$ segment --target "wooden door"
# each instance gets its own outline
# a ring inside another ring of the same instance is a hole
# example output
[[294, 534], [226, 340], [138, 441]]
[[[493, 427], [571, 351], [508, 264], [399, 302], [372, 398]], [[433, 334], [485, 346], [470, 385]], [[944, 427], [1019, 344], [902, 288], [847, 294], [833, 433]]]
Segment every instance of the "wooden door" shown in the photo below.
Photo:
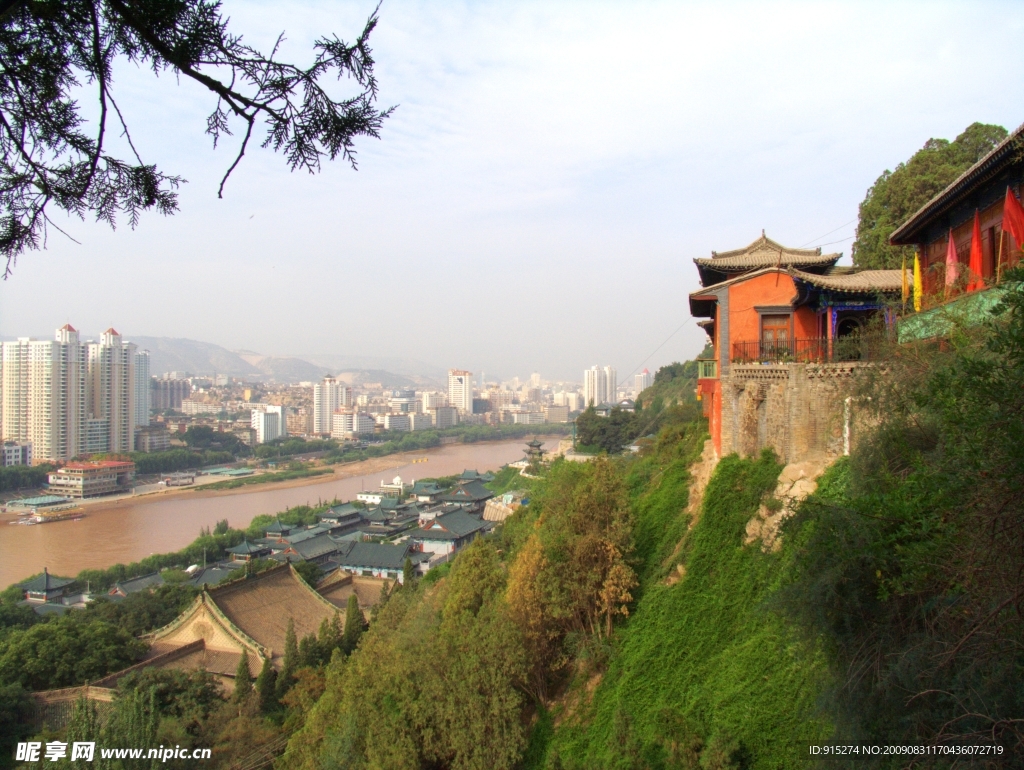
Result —
[[788, 351], [790, 334], [790, 314], [773, 314], [761, 316], [761, 339], [762, 357], [776, 357]]

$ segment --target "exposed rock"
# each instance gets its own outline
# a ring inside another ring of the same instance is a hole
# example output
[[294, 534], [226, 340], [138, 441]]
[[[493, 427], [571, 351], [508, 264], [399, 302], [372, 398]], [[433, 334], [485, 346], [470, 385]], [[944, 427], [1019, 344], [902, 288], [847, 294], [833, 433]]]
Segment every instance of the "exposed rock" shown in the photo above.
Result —
[[770, 501], [761, 505], [756, 515], [747, 523], [744, 545], [750, 545], [760, 538], [763, 551], [777, 552], [781, 547], [780, 525], [793, 514], [801, 502], [816, 490], [818, 479], [829, 463], [824, 460], [810, 460], [785, 466], [780, 475], [776, 487]]

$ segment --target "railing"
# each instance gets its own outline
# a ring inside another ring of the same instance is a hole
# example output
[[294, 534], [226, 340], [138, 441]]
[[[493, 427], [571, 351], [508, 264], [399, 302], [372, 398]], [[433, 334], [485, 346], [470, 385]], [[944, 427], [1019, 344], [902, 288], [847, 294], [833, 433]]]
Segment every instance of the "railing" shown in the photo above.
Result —
[[883, 357], [886, 340], [876, 335], [851, 335], [832, 339], [824, 338], [796, 339], [780, 341], [737, 341], [732, 344], [732, 363], [801, 363], [878, 360]]
[[698, 379], [718, 379], [718, 361], [715, 359], [697, 359], [698, 371]]

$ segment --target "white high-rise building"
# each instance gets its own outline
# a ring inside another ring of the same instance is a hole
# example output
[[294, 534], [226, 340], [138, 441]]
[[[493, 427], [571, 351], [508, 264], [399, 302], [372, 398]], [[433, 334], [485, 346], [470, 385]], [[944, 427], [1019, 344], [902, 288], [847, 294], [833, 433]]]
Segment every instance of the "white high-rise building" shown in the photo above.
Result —
[[422, 402], [422, 410], [426, 412], [441, 406], [447, 406], [447, 399], [445, 394], [433, 391], [428, 391], [421, 394]]
[[606, 380], [604, 370], [595, 365], [590, 369], [584, 371], [584, 404], [586, 408], [592, 405], [597, 406], [603, 403], [607, 400], [607, 391]]
[[43, 341], [26, 338], [3, 343], [0, 357], [2, 392], [0, 399], [0, 423], [3, 439], [32, 445], [33, 458], [39, 460], [68, 460], [82, 452], [84, 444], [83, 426], [86, 413], [86, 366], [84, 352], [76, 330], [68, 324], [58, 330], [54, 341]]
[[318, 434], [329, 434], [333, 432], [333, 415], [338, 409], [352, 406], [352, 389], [332, 377], [325, 377], [323, 381], [313, 386], [313, 433]]
[[653, 384], [653, 377], [646, 367], [642, 372], [635, 375], [634, 378], [634, 388], [636, 395], [638, 395]]
[[148, 426], [150, 421], [151, 397], [150, 355], [148, 350], [135, 352], [134, 361], [135, 372], [134, 386], [135, 394], [134, 403], [136, 428]]
[[256, 441], [260, 444], [266, 443], [286, 435], [286, 408], [278, 405], [267, 405], [251, 412], [251, 426], [256, 432]]
[[[116, 330], [110, 328], [101, 335], [99, 343], [91, 342], [87, 344], [88, 379], [87, 390], [87, 419], [106, 422], [107, 428], [107, 445], [104, 451], [115, 452], [128, 452], [134, 450], [135, 408], [135, 375], [134, 371], [136, 346], [129, 342], [125, 342]], [[90, 450], [97, 451], [96, 446], [90, 446]]]
[[456, 408], [460, 414], [472, 414], [473, 388], [472, 373], [467, 371], [451, 369], [448, 374], [448, 399], [449, 405]]
[[615, 368], [610, 366], [605, 366], [604, 369], [606, 381], [607, 403], [614, 403], [618, 400], [617, 391], [618, 387], [617, 372]]
[[608, 366], [602, 367], [595, 366], [584, 371], [584, 388], [583, 399], [585, 408], [591, 405], [597, 406], [601, 404], [615, 402], [617, 391], [617, 373], [614, 367]]

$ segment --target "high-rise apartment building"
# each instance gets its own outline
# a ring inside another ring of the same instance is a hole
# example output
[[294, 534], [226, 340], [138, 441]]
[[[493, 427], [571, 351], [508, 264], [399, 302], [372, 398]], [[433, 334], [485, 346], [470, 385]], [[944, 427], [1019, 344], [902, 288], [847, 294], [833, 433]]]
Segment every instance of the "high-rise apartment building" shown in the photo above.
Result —
[[615, 401], [617, 392], [617, 373], [614, 367], [608, 366], [602, 368], [596, 366], [584, 371], [584, 390], [583, 399], [585, 408], [591, 405], [598, 405]]
[[193, 389], [190, 380], [166, 377], [154, 378], [150, 380], [151, 408], [159, 412], [170, 410], [180, 411], [182, 407], [182, 401], [189, 398]]
[[473, 386], [472, 373], [467, 371], [451, 369], [448, 374], [448, 399], [449, 405], [457, 409], [460, 414], [472, 414]]
[[653, 384], [653, 377], [646, 367], [642, 372], [635, 375], [634, 378], [634, 388], [636, 395], [638, 395]]
[[444, 393], [432, 391], [428, 391], [421, 394], [422, 406], [422, 410], [426, 412], [441, 406], [447, 406], [447, 399]]
[[352, 389], [333, 377], [325, 377], [323, 381], [313, 386], [313, 434], [331, 434], [333, 416], [336, 411], [341, 408], [351, 407], [353, 403], [352, 394]]
[[614, 367], [606, 366], [604, 368], [606, 382], [607, 398], [607, 403], [615, 403], [618, 397], [617, 394], [618, 385], [617, 376], [617, 371]]
[[81, 452], [84, 444], [83, 425], [86, 413], [86, 365], [83, 347], [74, 328], [66, 325], [57, 331], [55, 341], [43, 341], [26, 338], [2, 344], [1, 366], [0, 427], [3, 439], [23, 443], [32, 443], [33, 458], [47, 460], [69, 460]]
[[251, 427], [256, 433], [256, 442], [260, 444], [266, 443], [286, 435], [286, 407], [275, 405], [266, 405], [257, 410], [253, 410], [251, 414]]
[[135, 374], [134, 385], [135, 395], [134, 399], [135, 421], [136, 428], [144, 427], [149, 425], [152, 400], [151, 396], [150, 373], [150, 357], [149, 350], [135, 352], [134, 360]]
[[87, 343], [87, 359], [88, 375], [87, 388], [87, 418], [107, 423], [107, 447], [102, 451], [90, 446], [90, 451], [126, 452], [134, 450], [135, 406], [135, 362], [136, 346], [129, 342], [125, 342], [116, 330], [110, 328], [101, 335], [99, 343], [91, 342]]
[[418, 400], [414, 390], [402, 389], [396, 389], [391, 392], [389, 399], [389, 404], [392, 413], [409, 413], [418, 411]]

